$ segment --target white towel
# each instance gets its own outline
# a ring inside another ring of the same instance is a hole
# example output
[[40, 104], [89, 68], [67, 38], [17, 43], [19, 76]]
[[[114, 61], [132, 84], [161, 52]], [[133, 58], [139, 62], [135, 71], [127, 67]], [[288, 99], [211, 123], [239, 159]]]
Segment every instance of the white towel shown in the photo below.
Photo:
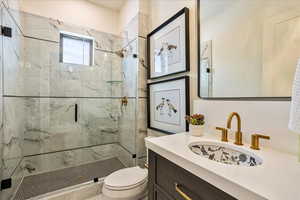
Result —
[[289, 124], [288, 126], [290, 130], [296, 133], [300, 134], [300, 60], [299, 58], [298, 63], [296, 69], [294, 81], [292, 89], [292, 98], [290, 112], [290, 117]]

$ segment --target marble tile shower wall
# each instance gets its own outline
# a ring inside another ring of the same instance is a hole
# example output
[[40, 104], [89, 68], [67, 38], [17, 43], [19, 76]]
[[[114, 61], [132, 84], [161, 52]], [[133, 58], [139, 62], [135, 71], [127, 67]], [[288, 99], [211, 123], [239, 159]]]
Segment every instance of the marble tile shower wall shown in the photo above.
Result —
[[[24, 41], [25, 48], [16, 56], [21, 59], [17, 64], [21, 65], [14, 69], [4, 68], [5, 95], [32, 96], [49, 96], [72, 97], [120, 97], [121, 93], [121, 89], [120, 84], [112, 84], [111, 81], [122, 81], [122, 58], [110, 52], [121, 49], [122, 38], [106, 33], [98, 32], [94, 30], [67, 25], [60, 21], [57, 21], [25, 13], [21, 13], [21, 23], [18, 25], [25, 36]], [[91, 67], [86, 66], [67, 64], [59, 62], [59, 33], [61, 30], [91, 36], [95, 38], [95, 64]]]
[[[25, 105], [26, 123], [24, 134], [24, 138], [23, 151], [24, 155], [31, 155], [81, 147], [103, 144], [114, 143], [118, 143], [118, 117], [117, 110], [113, 110], [115, 105], [119, 104], [119, 100], [113, 99], [84, 99], [68, 98], [64, 99], [58, 98], [32, 98], [28, 99], [22, 99]], [[75, 110], [75, 104], [77, 104], [79, 111], [78, 122], [76, 123], [74, 118]]]
[[[122, 117], [132, 119], [125, 123], [134, 128], [135, 99], [129, 99], [129, 105], [125, 114], [120, 105], [120, 98], [123, 94], [122, 81], [124, 77], [122, 59], [112, 52], [122, 48], [122, 38], [98, 31], [65, 24], [60, 21], [45, 18], [14, 10], [10, 10], [10, 15], [6, 10], [3, 21], [13, 28], [13, 37], [4, 41], [4, 91], [4, 163], [5, 173], [9, 178], [16, 167], [25, 169], [28, 163], [35, 169], [34, 173], [38, 173], [101, 159], [116, 155], [126, 167], [133, 165], [132, 155], [136, 150], [129, 145], [119, 145], [121, 138], [120, 122]], [[84, 66], [59, 63], [59, 30], [67, 31], [92, 36], [96, 39], [95, 58], [95, 66]], [[74, 122], [75, 110], [75, 103], [79, 109], [78, 122]], [[93, 145], [103, 145], [96, 156]], [[135, 141], [135, 135], [123, 135], [129, 140]], [[68, 150], [82, 147], [85, 149], [73, 150]], [[20, 166], [18, 162], [25, 156]], [[19, 15], [21, 17], [17, 19], [11, 18]], [[64, 152], [50, 153], [63, 150]], [[116, 145], [113, 149], [110, 145]]]
[[126, 166], [132, 166], [132, 158], [130, 154], [123, 148], [117, 144], [106, 144], [108, 145], [103, 145], [67, 151], [53, 153], [29, 157], [25, 157], [22, 163], [22, 168], [29, 169], [35, 169], [33, 171], [29, 170], [25, 170], [25, 175], [30, 175], [43, 172], [52, 171], [59, 169], [64, 168], [72, 167], [80, 165], [97, 161], [104, 160], [116, 157]]

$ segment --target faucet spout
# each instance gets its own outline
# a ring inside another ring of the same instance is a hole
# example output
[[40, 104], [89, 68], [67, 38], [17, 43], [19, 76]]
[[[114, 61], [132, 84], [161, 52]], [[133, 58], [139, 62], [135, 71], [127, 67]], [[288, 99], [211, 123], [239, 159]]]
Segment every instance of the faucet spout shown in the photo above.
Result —
[[234, 116], [237, 118], [237, 129], [240, 133], [241, 131], [241, 119], [239, 114], [235, 112], [232, 112], [228, 118], [227, 123], [227, 128], [230, 129], [231, 127], [232, 120]]
[[235, 135], [235, 144], [238, 145], [243, 145], [242, 140], [241, 124], [241, 118], [239, 114], [235, 112], [234, 112], [230, 114], [227, 121], [227, 128], [230, 129], [231, 129], [231, 125], [233, 117], [236, 117], [237, 121], [237, 131]]

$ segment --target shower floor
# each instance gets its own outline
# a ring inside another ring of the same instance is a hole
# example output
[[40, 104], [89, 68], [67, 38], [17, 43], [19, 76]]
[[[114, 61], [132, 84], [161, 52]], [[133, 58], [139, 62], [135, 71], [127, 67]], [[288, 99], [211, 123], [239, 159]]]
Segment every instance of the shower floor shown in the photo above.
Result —
[[16, 195], [15, 200], [24, 200], [47, 193], [51, 192], [68, 187], [87, 182], [92, 180], [97, 177], [104, 177], [113, 172], [120, 169], [125, 168], [118, 158], [109, 159], [96, 162], [59, 170], [40, 174], [29, 176], [24, 178]]

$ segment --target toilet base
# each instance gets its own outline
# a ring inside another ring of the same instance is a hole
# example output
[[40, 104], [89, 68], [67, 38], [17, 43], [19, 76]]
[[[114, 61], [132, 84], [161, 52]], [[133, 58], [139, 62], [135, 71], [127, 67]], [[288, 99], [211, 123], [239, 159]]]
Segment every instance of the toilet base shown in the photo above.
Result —
[[147, 182], [144, 183], [144, 184], [136, 188], [130, 190], [120, 191], [114, 191], [106, 188], [103, 184], [102, 193], [105, 198], [105, 200], [140, 200], [144, 199], [147, 195]]
[[135, 197], [125, 198], [114, 198], [108, 197], [103, 194], [100, 196], [102, 197], [101, 200], [148, 200], [148, 193], [147, 191], [143, 194]]

